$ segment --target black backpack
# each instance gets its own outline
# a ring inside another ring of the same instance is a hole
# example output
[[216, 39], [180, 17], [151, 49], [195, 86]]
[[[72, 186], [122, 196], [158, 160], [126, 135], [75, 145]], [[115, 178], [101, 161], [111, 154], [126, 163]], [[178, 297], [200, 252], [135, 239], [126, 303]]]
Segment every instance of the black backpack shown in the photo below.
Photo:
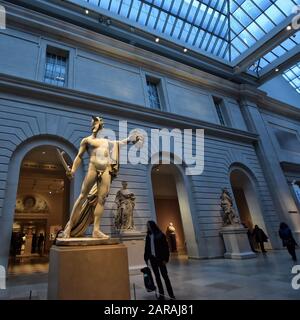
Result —
[[151, 292], [156, 290], [156, 286], [155, 286], [151, 271], [149, 267], [145, 267], [141, 269], [142, 274], [143, 272], [144, 279], [144, 283], [145, 287], [148, 292]]

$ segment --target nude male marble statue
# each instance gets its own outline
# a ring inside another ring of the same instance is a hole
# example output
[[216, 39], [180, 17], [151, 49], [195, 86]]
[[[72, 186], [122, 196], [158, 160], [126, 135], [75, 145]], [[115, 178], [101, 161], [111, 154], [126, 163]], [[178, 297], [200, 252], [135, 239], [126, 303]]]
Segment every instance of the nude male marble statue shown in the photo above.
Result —
[[102, 117], [92, 117], [92, 134], [81, 141], [79, 150], [71, 168], [66, 171], [67, 176], [72, 179], [76, 171], [81, 164], [84, 153], [87, 152], [90, 158], [89, 161], [88, 171], [84, 179], [81, 189], [81, 193], [75, 202], [68, 222], [62, 234], [62, 238], [66, 238], [82, 236], [91, 222], [94, 221], [92, 236], [94, 238], [108, 239], [109, 237], [100, 230], [100, 221], [103, 214], [105, 201], [109, 193], [112, 179], [117, 175], [119, 168], [119, 148], [131, 142], [134, 143], [138, 142], [140, 138], [136, 133], [123, 140], [119, 141], [110, 141], [109, 139], [100, 137], [98, 133], [103, 129], [104, 123]]

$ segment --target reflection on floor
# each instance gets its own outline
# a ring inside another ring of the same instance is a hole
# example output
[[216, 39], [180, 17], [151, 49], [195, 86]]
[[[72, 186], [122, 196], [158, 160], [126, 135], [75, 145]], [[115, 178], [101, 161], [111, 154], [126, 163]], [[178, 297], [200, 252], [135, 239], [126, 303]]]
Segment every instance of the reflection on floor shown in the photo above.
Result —
[[34, 259], [29, 259], [27, 258], [22, 261], [17, 261], [17, 262], [13, 264], [9, 264], [9, 266], [8, 270], [9, 276], [14, 276], [30, 274], [43, 273], [47, 273], [48, 271], [48, 257], [37, 257], [39, 258], [34, 257]]
[[[215, 259], [211, 260], [201, 260], [173, 259], [168, 265], [168, 270], [176, 298], [184, 300], [189, 299], [194, 300], [219, 299], [300, 299], [300, 290], [292, 290], [291, 283], [292, 277], [291, 270], [293, 263], [286, 251], [275, 251], [269, 252], [265, 255], [259, 254], [257, 259], [246, 260], [242, 261], [234, 260]], [[12, 269], [7, 282], [7, 290], [0, 290], [0, 297], [3, 299], [30, 299], [46, 299], [47, 295], [47, 273], [48, 267], [47, 263], [39, 263], [31, 266], [29, 265], [18, 266]], [[130, 276], [132, 299], [145, 300], [150, 300], [155, 299], [155, 294], [146, 292], [144, 288], [142, 274], [137, 272]], [[300, 257], [300, 253], [298, 249], [298, 257]], [[27, 274], [33, 272], [33, 274]]]

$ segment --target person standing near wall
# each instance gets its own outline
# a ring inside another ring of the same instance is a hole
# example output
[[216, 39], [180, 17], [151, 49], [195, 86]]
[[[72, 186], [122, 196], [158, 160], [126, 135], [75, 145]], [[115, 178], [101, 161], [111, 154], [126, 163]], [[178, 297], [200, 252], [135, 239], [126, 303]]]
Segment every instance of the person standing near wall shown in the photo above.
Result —
[[39, 237], [38, 238], [38, 253], [42, 256], [44, 252], [44, 242], [45, 238], [43, 233], [40, 233]]
[[292, 257], [293, 261], [297, 261], [296, 253], [295, 248], [297, 245], [297, 244], [292, 234], [291, 230], [286, 223], [282, 222], [280, 225], [279, 231], [279, 235], [282, 240], [283, 246], [286, 247], [289, 253]]
[[268, 238], [265, 233], [262, 229], [257, 226], [259, 225], [255, 225], [253, 232], [253, 236], [255, 240], [260, 246], [262, 252], [265, 253], [266, 253], [266, 251], [264, 247], [264, 242], [267, 242], [268, 240]]
[[170, 253], [166, 237], [154, 221], [147, 221], [147, 234], [146, 238], [145, 247], [144, 260], [148, 266], [149, 259], [156, 279], [156, 281], [159, 291], [159, 300], [164, 300], [164, 290], [160, 276], [160, 272], [165, 282], [168, 293], [171, 299], [175, 299], [175, 298], [171, 284], [168, 274], [166, 265], [169, 260]]

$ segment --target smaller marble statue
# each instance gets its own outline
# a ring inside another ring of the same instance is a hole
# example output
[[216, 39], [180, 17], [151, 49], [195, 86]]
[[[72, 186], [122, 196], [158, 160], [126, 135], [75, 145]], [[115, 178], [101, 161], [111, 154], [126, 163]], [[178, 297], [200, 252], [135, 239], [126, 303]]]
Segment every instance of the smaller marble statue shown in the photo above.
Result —
[[176, 232], [176, 230], [172, 222], [170, 222], [167, 228], [166, 232], [167, 238], [169, 242], [170, 250], [172, 252], [177, 252]]
[[241, 224], [240, 223], [239, 219], [235, 212], [235, 210], [233, 206], [233, 201], [231, 196], [229, 192], [225, 187], [223, 190], [222, 188], [222, 193], [220, 198], [221, 200], [221, 207], [223, 211], [223, 220], [224, 226]]
[[115, 226], [118, 231], [135, 230], [133, 216], [133, 212], [135, 205], [135, 198], [134, 194], [127, 189], [127, 182], [123, 180], [122, 185], [122, 189], [119, 190], [116, 195], [115, 202], [117, 205], [117, 213], [115, 217]]

